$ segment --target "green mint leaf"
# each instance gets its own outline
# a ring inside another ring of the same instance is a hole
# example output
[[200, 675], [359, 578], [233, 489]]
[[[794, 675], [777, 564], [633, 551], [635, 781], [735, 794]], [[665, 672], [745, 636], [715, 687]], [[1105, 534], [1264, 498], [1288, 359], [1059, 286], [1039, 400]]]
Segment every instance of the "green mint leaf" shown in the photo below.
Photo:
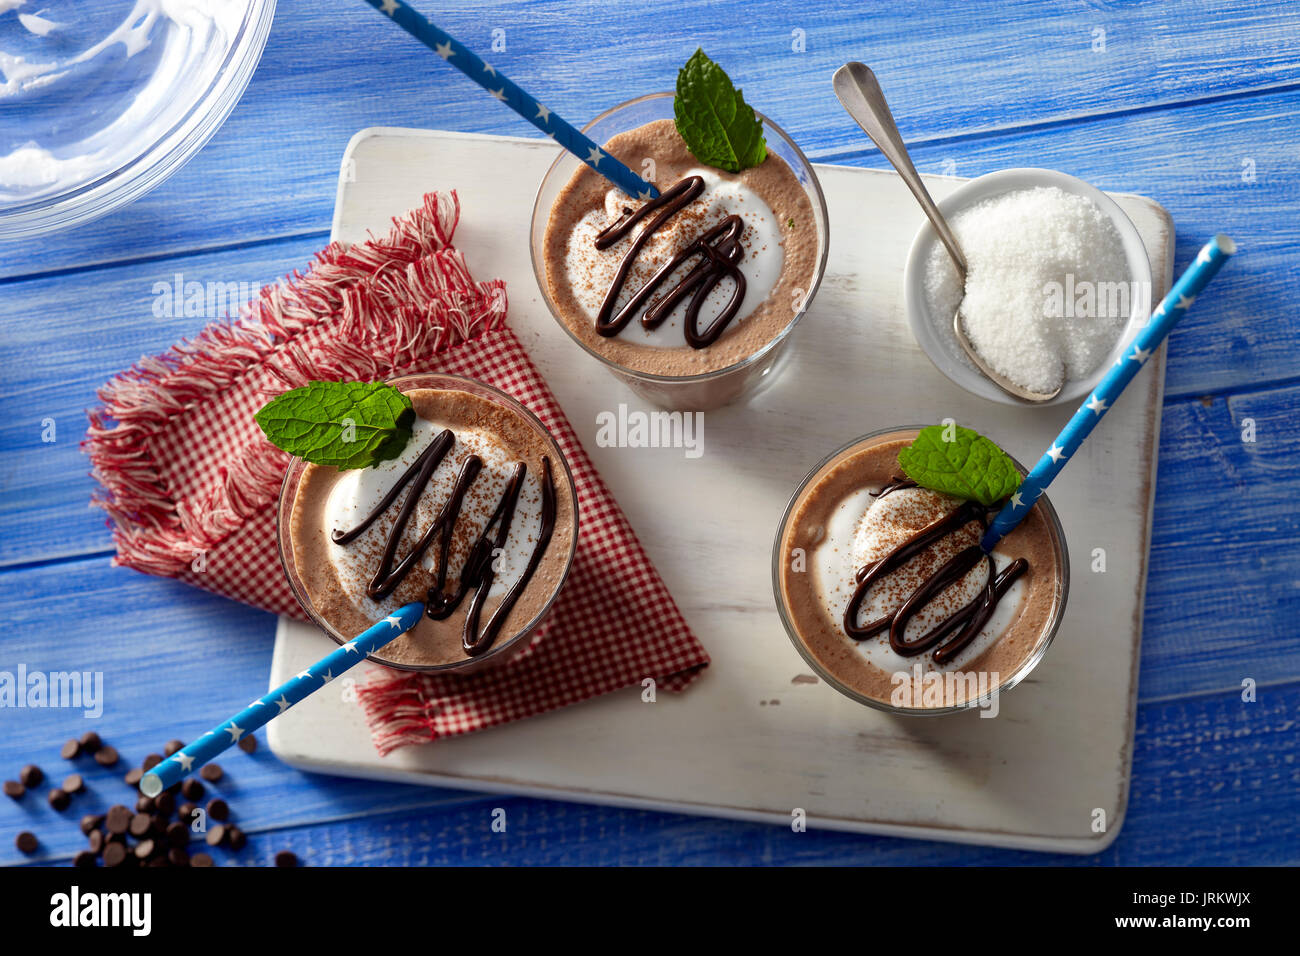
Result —
[[269, 441], [281, 449], [315, 464], [333, 466], [343, 470], [367, 467], [398, 457], [411, 437], [415, 414], [409, 398], [393, 387], [380, 383], [312, 381], [308, 385], [280, 394], [256, 413], [254, 417]]
[[701, 162], [733, 173], [763, 163], [767, 153], [761, 122], [751, 107], [745, 103], [742, 91], [735, 88], [726, 73], [698, 48], [678, 74], [674, 107], [676, 128], [692, 154]]
[[899, 451], [898, 462], [906, 476], [925, 488], [991, 506], [1011, 495], [1021, 483], [1021, 476], [1012, 459], [989, 439], [970, 429], [954, 425], [934, 425], [922, 429], [912, 444]]

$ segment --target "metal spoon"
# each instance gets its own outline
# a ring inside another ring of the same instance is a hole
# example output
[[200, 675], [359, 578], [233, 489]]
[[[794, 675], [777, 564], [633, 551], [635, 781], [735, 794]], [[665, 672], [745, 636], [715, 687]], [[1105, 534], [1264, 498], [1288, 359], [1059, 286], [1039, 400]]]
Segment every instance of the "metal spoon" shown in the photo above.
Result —
[[[850, 62], [838, 68], [833, 77], [833, 87], [842, 105], [895, 168], [918, 201], [956, 265], [963, 288], [968, 269], [966, 260], [949, 226], [930, 196], [912, 162], [875, 76], [864, 63]], [[953, 317], [953, 331], [962, 349], [982, 373], [1005, 392], [1027, 403], [1039, 403], [1052, 400], [1059, 394], [1065, 382], [1050, 393], [1032, 392], [995, 371], [977, 352], [965, 333], [960, 308]]]

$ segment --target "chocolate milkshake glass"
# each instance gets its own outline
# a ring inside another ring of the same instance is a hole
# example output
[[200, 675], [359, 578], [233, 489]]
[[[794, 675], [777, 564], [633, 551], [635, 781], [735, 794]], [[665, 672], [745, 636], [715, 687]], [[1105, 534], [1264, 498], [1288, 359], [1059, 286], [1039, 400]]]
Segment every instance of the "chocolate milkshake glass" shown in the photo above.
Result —
[[577, 500], [572, 475], [560, 449], [540, 421], [517, 401], [495, 388], [467, 378], [440, 374], [413, 374], [388, 382], [409, 397], [416, 415], [412, 436], [398, 458], [368, 468], [344, 470], [294, 459], [286, 473], [278, 503], [277, 534], [281, 561], [295, 596], [312, 621], [339, 644], [344, 643], [404, 603], [423, 600], [430, 609], [416, 626], [370, 657], [374, 662], [406, 670], [467, 674], [508, 661], [524, 650], [552, 607], [571, 567], [578, 536]]
[[[569, 337], [646, 400], [674, 410], [713, 409], [749, 394], [774, 376], [787, 341], [815, 295], [825, 269], [828, 246], [827, 206], [812, 165], [789, 137], [761, 113], [768, 153], [763, 163], [735, 174], [704, 165], [692, 156], [673, 124], [674, 95], [660, 92], [632, 100], [603, 113], [584, 128], [585, 134], [659, 188], [663, 206], [632, 199], [567, 152], [558, 157], [541, 182], [533, 209], [530, 240], [535, 277], [555, 320]], [[638, 299], [662, 268], [659, 284]]]
[[1044, 655], [1062, 620], [1069, 584], [1068, 557], [1059, 520], [1047, 496], [1040, 497], [1026, 519], [997, 544], [990, 559], [978, 550], [982, 529], [995, 510], [930, 491], [899, 477], [898, 451], [915, 439], [920, 427], [896, 427], [874, 432], [847, 444], [819, 463], [796, 489], [777, 529], [771, 572], [778, 611], [793, 645], [818, 675], [841, 693], [868, 706], [903, 715], [937, 715], [984, 705], [1025, 678]]

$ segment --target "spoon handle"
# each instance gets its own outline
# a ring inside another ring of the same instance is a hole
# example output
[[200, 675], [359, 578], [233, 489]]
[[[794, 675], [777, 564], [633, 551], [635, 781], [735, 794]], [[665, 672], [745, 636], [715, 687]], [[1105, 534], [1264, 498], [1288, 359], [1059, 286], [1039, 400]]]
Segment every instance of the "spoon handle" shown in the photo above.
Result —
[[925, 187], [911, 160], [880, 87], [872, 71], [862, 62], [849, 62], [838, 69], [833, 76], [833, 86], [842, 105], [895, 168], [916, 198], [961, 272], [963, 280], [967, 271], [967, 263], [954, 236]]

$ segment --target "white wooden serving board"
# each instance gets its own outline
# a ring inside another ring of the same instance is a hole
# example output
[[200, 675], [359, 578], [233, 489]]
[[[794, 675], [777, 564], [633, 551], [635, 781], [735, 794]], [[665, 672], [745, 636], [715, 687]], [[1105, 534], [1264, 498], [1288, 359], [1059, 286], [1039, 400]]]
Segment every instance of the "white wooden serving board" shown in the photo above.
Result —
[[[535, 188], [557, 152], [553, 143], [536, 140], [375, 128], [356, 135], [343, 159], [333, 237], [354, 242], [417, 204], [425, 191], [456, 188], [464, 211], [455, 239], [477, 277], [507, 280], [511, 323], [547, 379], [714, 663], [689, 691], [643, 704], [639, 687], [479, 734], [403, 749], [381, 760], [373, 748], [360, 710], [344, 690], [315, 695], [269, 726], [270, 745], [285, 762], [314, 771], [790, 824], [796, 807], [816, 827], [1085, 854], [1108, 846], [1121, 826], [1127, 800], [1143, 603], [1164, 371], [1162, 348], [1050, 490], [1066, 532], [1073, 574], [1065, 621], [1046, 659], [1022, 685], [1003, 697], [995, 720], [968, 713], [938, 718], [894, 718], [854, 703], [812, 677], [778, 621], [770, 585], [769, 556], [777, 522], [793, 489], [813, 463], [854, 436], [885, 426], [953, 418], [992, 436], [1022, 461], [1035, 461], [1074, 409], [1017, 409], [972, 397], [940, 375], [915, 344], [903, 317], [900, 273], [921, 213], [902, 182], [892, 173], [830, 166], [817, 167], [831, 213], [830, 257], [825, 282], [790, 344], [793, 353], [778, 381], [751, 403], [705, 413], [704, 454], [690, 461], [680, 449], [602, 449], [595, 442], [597, 413], [645, 406], [557, 328], [538, 291], [529, 261], [528, 233]], [[1146, 198], [1116, 196], [1147, 244], [1160, 297], [1170, 282], [1173, 232], [1167, 212]], [[270, 684], [277, 685], [334, 646], [309, 626], [281, 619]], [[961, 181], [933, 177], [930, 190], [941, 199]], [[1104, 551], [1105, 572], [1092, 570]]]

